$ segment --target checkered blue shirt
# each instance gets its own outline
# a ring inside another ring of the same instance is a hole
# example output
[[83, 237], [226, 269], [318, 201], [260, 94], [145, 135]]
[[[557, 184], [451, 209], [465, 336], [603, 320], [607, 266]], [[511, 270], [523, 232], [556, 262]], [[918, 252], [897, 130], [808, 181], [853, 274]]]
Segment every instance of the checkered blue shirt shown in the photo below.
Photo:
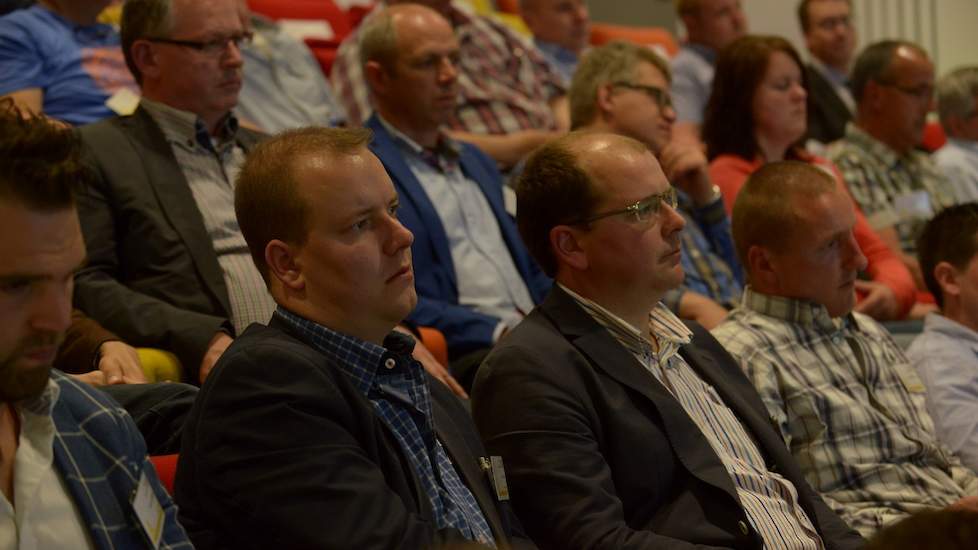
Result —
[[420, 364], [410, 356], [415, 342], [408, 336], [394, 331], [384, 340], [384, 347], [334, 331], [279, 307], [274, 314], [296, 329], [304, 341], [333, 361], [353, 382], [357, 388], [373, 405], [378, 415], [394, 434], [431, 502], [436, 528], [454, 527], [468, 539], [494, 546], [492, 533], [475, 498], [462, 481], [436, 435], [428, 381]]

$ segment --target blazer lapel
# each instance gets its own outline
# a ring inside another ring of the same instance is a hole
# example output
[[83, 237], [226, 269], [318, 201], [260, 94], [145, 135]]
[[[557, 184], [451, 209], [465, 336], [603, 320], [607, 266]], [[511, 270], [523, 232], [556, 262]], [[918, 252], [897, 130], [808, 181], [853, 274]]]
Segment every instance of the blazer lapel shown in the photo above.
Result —
[[570, 341], [588, 357], [591, 363], [625, 386], [642, 395], [651, 402], [659, 414], [664, 429], [678, 458], [689, 472], [702, 481], [727, 493], [739, 503], [733, 483], [725, 467], [699, 428], [669, 391], [639, 364], [634, 357], [583, 310], [574, 301], [567, 293], [555, 286], [541, 307], [544, 313]]
[[144, 164], [146, 177], [164, 213], [174, 229], [180, 236], [191, 256], [201, 278], [206, 284], [206, 290], [221, 303], [226, 314], [230, 315], [230, 304], [222, 270], [218, 262], [211, 239], [207, 232], [201, 215], [189, 186], [162, 132], [146, 111], [140, 107], [133, 116], [124, 120], [130, 129], [129, 133]]
[[[367, 122], [367, 127], [373, 131], [374, 137], [371, 148], [380, 159], [397, 187], [402, 201], [410, 202], [417, 211], [420, 223], [426, 226], [434, 248], [435, 262], [442, 265], [453, 265], [446, 232], [439, 216], [428, 196], [404, 159], [390, 135], [375, 113]], [[451, 278], [452, 287], [457, 294], [457, 281], [454, 268], [447, 271]]]

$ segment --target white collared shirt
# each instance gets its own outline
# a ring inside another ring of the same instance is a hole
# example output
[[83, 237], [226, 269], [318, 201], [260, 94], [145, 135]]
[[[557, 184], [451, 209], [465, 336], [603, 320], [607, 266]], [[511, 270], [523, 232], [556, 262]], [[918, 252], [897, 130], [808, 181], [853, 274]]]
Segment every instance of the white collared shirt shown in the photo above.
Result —
[[16, 509], [4, 495], [0, 495], [0, 549], [35, 550], [58, 548], [80, 549], [93, 547], [90, 536], [85, 527], [85, 522], [71, 496], [64, 481], [53, 465], [53, 448], [55, 429], [50, 413], [60, 394], [58, 386], [51, 380], [40, 397], [34, 399], [28, 404], [19, 404], [14, 408], [20, 419], [20, 431], [18, 445], [14, 460], [14, 498]]

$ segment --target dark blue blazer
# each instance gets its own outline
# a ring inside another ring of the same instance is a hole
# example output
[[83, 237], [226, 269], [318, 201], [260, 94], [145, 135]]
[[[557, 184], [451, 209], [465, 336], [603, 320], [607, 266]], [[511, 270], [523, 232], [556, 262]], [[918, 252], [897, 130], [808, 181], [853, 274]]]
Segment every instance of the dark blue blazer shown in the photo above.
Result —
[[[445, 230], [432, 202], [411, 170], [389, 132], [375, 114], [365, 124], [375, 133], [370, 149], [381, 161], [392, 179], [400, 198], [399, 220], [415, 235], [412, 251], [419, 304], [408, 318], [410, 322], [439, 329], [446, 338], [450, 357], [454, 359], [470, 351], [491, 346], [493, 332], [499, 320], [458, 304], [458, 283]], [[527, 286], [534, 303], [540, 303], [552, 284], [531, 258], [518, 233], [514, 219], [505, 210], [502, 191], [504, 181], [493, 161], [473, 145], [462, 142], [460, 161], [462, 172], [477, 184], [488, 200], [515, 265]]]

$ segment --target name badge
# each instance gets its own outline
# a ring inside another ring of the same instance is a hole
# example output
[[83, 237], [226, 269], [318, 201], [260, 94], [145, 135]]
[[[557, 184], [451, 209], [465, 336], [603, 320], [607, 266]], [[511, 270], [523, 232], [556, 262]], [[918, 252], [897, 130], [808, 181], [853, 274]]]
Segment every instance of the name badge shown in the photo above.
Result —
[[486, 472], [496, 497], [500, 501], [505, 501], [510, 499], [509, 494], [502, 457], [500, 456], [492, 456], [488, 457], [480, 457], [481, 468]]
[[135, 112], [140, 100], [140, 96], [127, 88], [121, 88], [110, 97], [105, 103], [106, 106], [119, 116], [128, 116]]
[[165, 513], [156, 496], [145, 472], [143, 472], [132, 498], [131, 504], [136, 516], [153, 548], [159, 548], [165, 521]]
[[517, 211], [517, 199], [515, 191], [510, 187], [504, 184], [502, 190], [503, 190], [504, 206], [507, 213], [515, 219]]

